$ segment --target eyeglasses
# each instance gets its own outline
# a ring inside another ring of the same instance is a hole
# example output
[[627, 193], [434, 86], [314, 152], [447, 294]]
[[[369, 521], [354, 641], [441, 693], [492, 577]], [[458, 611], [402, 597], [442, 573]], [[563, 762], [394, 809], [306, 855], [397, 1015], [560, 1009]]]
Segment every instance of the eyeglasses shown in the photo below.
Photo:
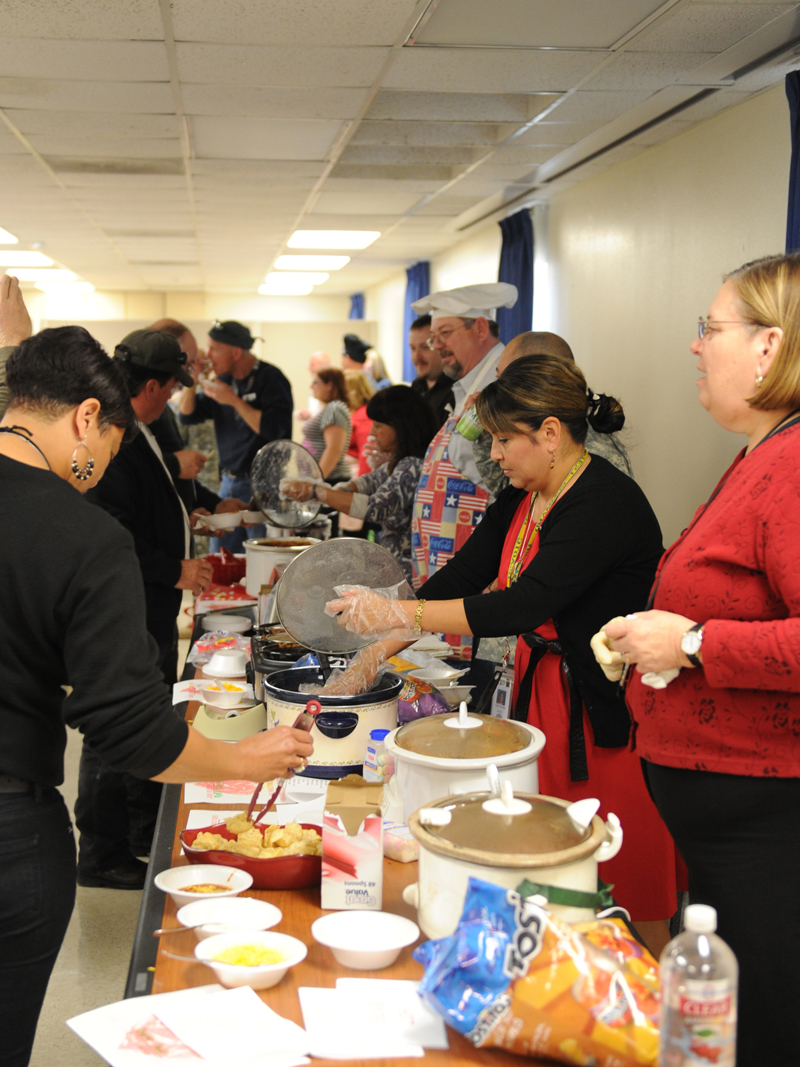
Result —
[[716, 324], [731, 324], [736, 326], [740, 326], [764, 328], [763, 324], [756, 323], [748, 320], [743, 321], [739, 320], [715, 320], [707, 319], [701, 316], [698, 320], [698, 339], [705, 339], [707, 335], [715, 332], [719, 332]]
[[437, 344], [442, 346], [446, 345], [451, 335], [458, 330], [469, 328], [466, 323], [461, 325], [441, 332], [437, 334], [432, 334], [425, 343], [426, 348], [433, 350]]

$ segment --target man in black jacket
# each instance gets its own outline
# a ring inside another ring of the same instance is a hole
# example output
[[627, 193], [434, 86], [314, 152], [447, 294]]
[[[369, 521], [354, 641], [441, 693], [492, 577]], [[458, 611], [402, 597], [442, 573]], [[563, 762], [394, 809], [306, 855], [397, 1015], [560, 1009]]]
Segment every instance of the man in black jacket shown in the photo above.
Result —
[[[210, 587], [212, 568], [206, 560], [192, 558], [191, 521], [148, 425], [162, 414], [177, 382], [187, 385], [193, 381], [185, 366], [186, 358], [176, 338], [158, 331], [137, 330], [125, 337], [115, 350], [115, 359], [125, 375], [140, 428], [138, 436], [115, 457], [98, 486], [88, 492], [86, 497], [121, 522], [132, 534], [144, 582], [148, 630], [158, 646], [159, 665], [169, 686], [177, 680], [178, 635], [176, 622], [184, 588], [197, 595]], [[134, 857], [148, 852], [162, 787], [156, 783], [138, 780], [112, 769], [84, 743], [75, 813], [81, 837], [77, 881], [83, 886], [138, 889], [144, 884], [147, 865]]]

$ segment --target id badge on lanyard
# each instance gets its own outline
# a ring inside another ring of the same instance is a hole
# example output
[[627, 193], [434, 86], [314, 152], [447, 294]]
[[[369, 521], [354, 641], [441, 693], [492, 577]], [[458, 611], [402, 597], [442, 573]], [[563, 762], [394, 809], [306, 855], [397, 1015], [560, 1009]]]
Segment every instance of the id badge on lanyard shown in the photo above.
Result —
[[514, 677], [513, 668], [504, 666], [500, 672], [496, 687], [492, 699], [490, 713], [494, 718], [509, 719], [512, 705]]

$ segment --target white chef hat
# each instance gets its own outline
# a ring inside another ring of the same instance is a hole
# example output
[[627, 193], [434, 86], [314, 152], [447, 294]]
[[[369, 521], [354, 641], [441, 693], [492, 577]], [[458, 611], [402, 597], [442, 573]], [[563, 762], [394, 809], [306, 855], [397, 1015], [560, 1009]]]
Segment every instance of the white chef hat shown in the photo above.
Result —
[[471, 319], [480, 317], [494, 318], [493, 312], [499, 307], [513, 307], [518, 297], [518, 289], [510, 283], [499, 282], [471, 285], [432, 293], [412, 303], [412, 307], [417, 314], [430, 313], [433, 320], [453, 316]]

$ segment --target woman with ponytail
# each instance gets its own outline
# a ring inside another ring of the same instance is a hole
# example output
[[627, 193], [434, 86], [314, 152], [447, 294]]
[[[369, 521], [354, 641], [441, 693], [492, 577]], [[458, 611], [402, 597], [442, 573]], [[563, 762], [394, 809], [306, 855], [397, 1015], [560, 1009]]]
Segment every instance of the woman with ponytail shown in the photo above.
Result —
[[[618, 400], [590, 391], [578, 366], [556, 356], [540, 355], [518, 358], [477, 397], [477, 415], [493, 437], [492, 454], [510, 481], [460, 551], [419, 590], [419, 601], [388, 601], [375, 594], [354, 591], [329, 607], [342, 613], [340, 623], [360, 633], [421, 630], [492, 637], [517, 635], [513, 716], [543, 729], [548, 741], [538, 763], [540, 792], [569, 800], [599, 797], [603, 817], [611, 810], [621, 819], [626, 841], [618, 857], [603, 864], [602, 877], [615, 885], [614, 898], [627, 908], [656, 956], [668, 939], [668, 920], [676, 908], [674, 846], [646, 790], [637, 757], [628, 750], [630, 720], [618, 687], [607, 680], [594, 659], [589, 640], [610, 616], [623, 616], [644, 606], [662, 550], [660, 525], [640, 487], [606, 460], [585, 450], [587, 427], [606, 434], [620, 430], [625, 418]], [[383, 648], [390, 655], [405, 645], [385, 640]]]

